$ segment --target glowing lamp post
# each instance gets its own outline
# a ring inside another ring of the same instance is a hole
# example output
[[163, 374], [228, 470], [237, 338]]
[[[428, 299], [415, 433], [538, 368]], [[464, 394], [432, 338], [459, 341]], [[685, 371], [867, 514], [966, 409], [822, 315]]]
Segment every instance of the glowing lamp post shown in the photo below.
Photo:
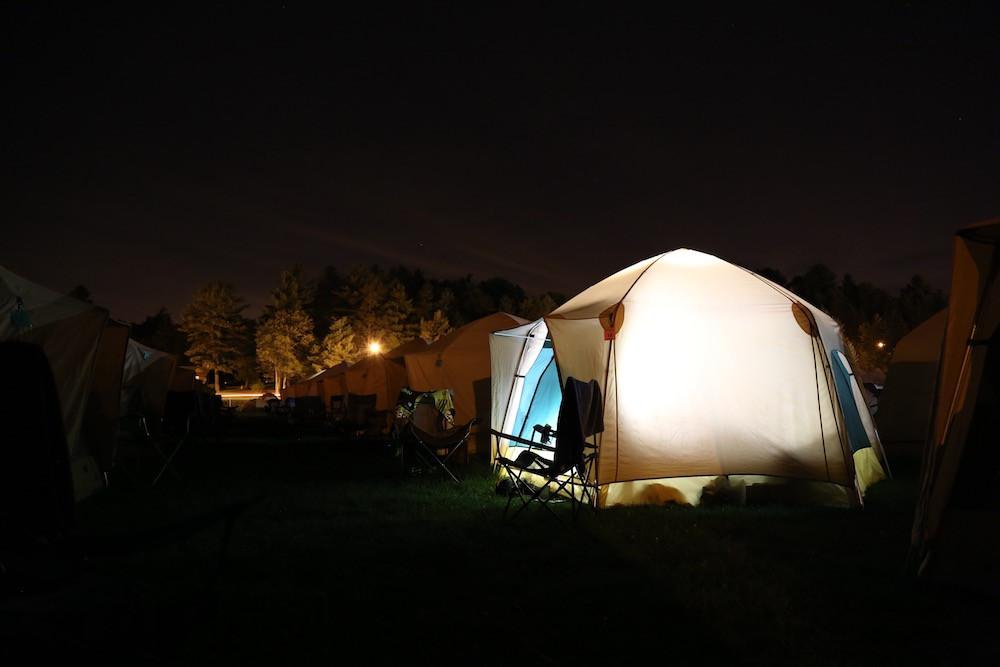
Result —
[[371, 355], [376, 355], [382, 352], [382, 346], [380, 342], [375, 340], [369, 342], [368, 347], [368, 353]]
[[876, 342], [876, 347], [880, 350], [884, 349], [886, 345], [887, 344], [883, 341], [880, 341]]

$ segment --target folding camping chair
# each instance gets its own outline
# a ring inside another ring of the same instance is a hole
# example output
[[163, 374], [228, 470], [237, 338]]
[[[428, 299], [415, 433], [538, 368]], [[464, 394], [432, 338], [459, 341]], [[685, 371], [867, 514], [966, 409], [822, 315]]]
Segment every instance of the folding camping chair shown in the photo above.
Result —
[[[130, 410], [121, 419], [123, 437], [118, 447], [119, 457], [116, 468], [138, 482], [141, 476], [142, 460], [152, 453], [156, 458], [156, 472], [149, 485], [154, 487], [167, 471], [180, 482], [181, 476], [172, 463], [191, 433], [191, 423], [198, 410], [193, 392], [168, 392], [164, 415], [161, 419], [151, 419], [140, 409]], [[133, 469], [129, 469], [125, 459], [133, 461]], [[141, 401], [134, 401], [132, 405], [141, 405]]]
[[402, 428], [402, 448], [401, 459], [405, 471], [407, 467], [407, 452], [412, 452], [412, 458], [423, 467], [441, 470], [457, 483], [461, 481], [447, 465], [454, 455], [465, 446], [472, 433], [472, 428], [479, 422], [478, 418], [474, 418], [464, 425], [446, 429], [440, 427], [444, 417], [432, 402], [418, 402], [409, 418]]
[[[537, 501], [554, 516], [558, 517], [548, 503], [558, 498], [565, 498], [571, 502], [574, 520], [583, 504], [596, 507], [597, 493], [593, 472], [597, 451], [596, 435], [603, 431], [603, 405], [600, 388], [594, 380], [584, 383], [569, 376], [563, 389], [556, 431], [549, 425], [534, 425], [531, 439], [493, 431], [494, 435], [510, 443], [509, 449], [523, 450], [513, 458], [498, 456], [495, 463], [506, 472], [511, 482], [504, 517], [508, 514], [512, 501], [516, 496], [522, 504], [510, 518], [514, 518], [533, 502]], [[535, 433], [540, 436], [539, 442], [534, 440]]]

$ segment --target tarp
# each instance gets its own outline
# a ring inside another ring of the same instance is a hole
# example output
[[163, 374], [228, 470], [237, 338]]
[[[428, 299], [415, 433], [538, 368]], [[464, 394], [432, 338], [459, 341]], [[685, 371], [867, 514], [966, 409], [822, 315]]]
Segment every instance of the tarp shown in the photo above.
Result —
[[172, 355], [152, 348], [129, 338], [122, 376], [121, 411], [123, 415], [135, 412], [148, 418], [157, 419], [163, 417], [167, 393], [171, 386], [176, 366], [176, 358]]
[[[505, 313], [495, 313], [462, 326], [435, 342], [422, 351], [404, 355], [409, 386], [412, 390], [423, 392], [441, 389], [453, 389], [457, 423], [463, 424], [478, 415], [485, 425], [490, 423], [490, 394], [491, 374], [490, 351], [490, 333], [526, 323], [524, 319]], [[475, 454], [480, 444], [485, 446], [488, 441], [485, 437], [471, 439], [468, 444], [470, 454]], [[480, 431], [485, 434], [489, 430], [484, 428]]]
[[[599, 453], [593, 481], [600, 487], [600, 504], [641, 503], [669, 497], [696, 504], [702, 488], [720, 475], [800, 480], [828, 485], [840, 502], [857, 502], [866, 487], [883, 476], [879, 440], [858, 383], [843, 352], [839, 328], [829, 316], [788, 291], [747, 270], [701, 252], [683, 249], [646, 259], [592, 286], [538, 322], [493, 335], [493, 429], [527, 438], [534, 424], [536, 419], [556, 419], [560, 387], [568, 377], [599, 383], [604, 399], [604, 431], [598, 438]], [[515, 442], [495, 440], [493, 452], [508, 455]]]
[[79, 500], [90, 495], [103, 485], [102, 471], [106, 471], [117, 430], [120, 385], [127, 328], [111, 320], [106, 310], [37, 285], [0, 266], [0, 340], [17, 339], [40, 346], [49, 361], [58, 392], [72, 471], [75, 498]]
[[908, 447], [915, 450], [921, 449], [927, 435], [937, 373], [947, 319], [946, 308], [923, 322], [901, 339], [894, 348], [884, 388], [879, 397], [876, 419], [881, 439], [892, 456], [897, 452], [904, 453]]
[[1000, 588], [1000, 544], [996, 529], [1000, 516], [1000, 446], [1000, 345], [1000, 219], [991, 220], [958, 231], [954, 240], [952, 277], [945, 331], [927, 442], [924, 455], [921, 487], [913, 530], [913, 559], [923, 573], [938, 573], [949, 577], [974, 578]]

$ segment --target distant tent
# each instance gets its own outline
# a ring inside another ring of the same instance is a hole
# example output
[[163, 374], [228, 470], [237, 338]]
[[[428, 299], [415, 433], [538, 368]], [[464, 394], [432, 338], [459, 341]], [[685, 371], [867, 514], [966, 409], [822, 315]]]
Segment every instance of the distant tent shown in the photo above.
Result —
[[453, 389], [457, 423], [464, 423], [478, 415], [483, 419], [482, 436], [469, 441], [469, 454], [476, 453], [480, 445], [484, 447], [488, 444], [487, 426], [490, 418], [490, 333], [526, 323], [524, 319], [505, 313], [496, 313], [479, 319], [460, 327], [419, 352], [407, 354], [404, 359], [410, 388], [419, 392], [447, 389]]
[[[885, 476], [878, 439], [858, 383], [846, 358], [838, 326], [829, 316], [790, 292], [753, 273], [708, 254], [682, 249], [646, 259], [595, 284], [541, 320], [492, 335], [493, 430], [530, 440], [534, 424], [556, 426], [562, 387], [568, 377], [599, 383], [603, 396], [604, 428], [599, 439], [595, 476], [600, 506], [674, 501], [697, 504], [704, 489], [721, 477], [748, 485], [785, 483], [790, 492], [833, 504], [858, 503], [867, 487]], [[520, 442], [497, 437], [493, 453], [516, 459]]]
[[403, 366], [381, 354], [374, 354], [365, 357], [349, 367], [344, 375], [347, 391], [352, 394], [359, 395], [376, 395], [375, 409], [379, 411], [390, 410], [395, 406], [400, 392], [407, 382], [407, 373]]
[[942, 310], [915, 328], [900, 340], [894, 348], [884, 388], [879, 397], [878, 411], [875, 417], [881, 439], [890, 455], [911, 453], [919, 456], [927, 437], [936, 379], [947, 317], [947, 310]]
[[1000, 588], [1000, 470], [1000, 288], [1000, 218], [959, 230], [954, 240], [953, 269], [944, 341], [923, 465], [921, 489], [913, 528], [911, 557], [921, 573], [975, 581]]
[[90, 495], [103, 485], [102, 473], [110, 469], [117, 432], [121, 376], [128, 328], [110, 319], [107, 311], [32, 283], [0, 267], [0, 340], [18, 340], [39, 345], [48, 359], [58, 392], [69, 455], [75, 498], [79, 500]]
[[129, 338], [125, 359], [122, 382], [121, 401], [121, 414], [137, 412], [147, 417], [157, 419], [163, 416], [167, 394], [171, 386], [177, 359], [172, 355], [144, 345]]

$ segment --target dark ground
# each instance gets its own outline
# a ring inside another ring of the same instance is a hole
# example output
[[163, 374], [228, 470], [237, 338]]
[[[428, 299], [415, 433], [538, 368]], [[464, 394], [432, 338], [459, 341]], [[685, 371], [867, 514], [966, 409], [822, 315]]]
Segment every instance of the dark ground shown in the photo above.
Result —
[[[379, 445], [296, 437], [263, 419], [242, 417], [225, 440], [190, 443], [176, 462], [184, 482], [168, 479], [150, 491], [124, 481], [79, 507], [79, 549], [88, 555], [79, 570], [30, 594], [13, 594], [0, 601], [0, 662], [20, 664], [68, 654], [108, 664], [298, 664], [342, 660], [497, 664], [558, 664], [581, 658], [615, 663], [644, 659], [666, 664], [1000, 664], [996, 634], [1000, 612], [996, 601], [932, 584], [914, 582], [902, 574], [912, 513], [913, 469], [873, 489], [865, 511], [777, 507], [691, 509], [671, 507], [613, 509], [585, 515], [574, 525], [532, 510], [509, 524], [501, 520], [503, 504], [485, 468], [471, 468], [460, 487], [433, 476], [405, 478]], [[251, 502], [235, 521], [227, 557], [220, 563], [225, 509]]]

